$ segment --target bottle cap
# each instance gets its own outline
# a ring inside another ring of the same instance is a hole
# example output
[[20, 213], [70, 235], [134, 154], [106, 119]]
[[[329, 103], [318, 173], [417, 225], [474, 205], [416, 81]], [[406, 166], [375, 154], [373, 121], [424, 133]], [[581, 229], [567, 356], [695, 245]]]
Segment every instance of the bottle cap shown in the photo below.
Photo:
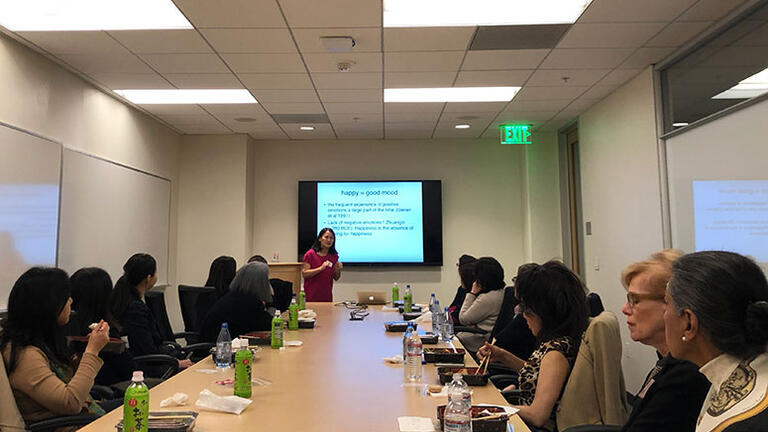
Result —
[[460, 373], [454, 373], [453, 375], [453, 379], [455, 380], [459, 380], [462, 379], [462, 374]]
[[275, 310], [275, 317], [280, 317], [280, 312], [279, 310]]
[[132, 382], [139, 382], [144, 381], [143, 371], [134, 371], [132, 375]]
[[222, 322], [221, 328], [224, 329], [228, 329], [228, 323], [224, 322], [223, 324]]

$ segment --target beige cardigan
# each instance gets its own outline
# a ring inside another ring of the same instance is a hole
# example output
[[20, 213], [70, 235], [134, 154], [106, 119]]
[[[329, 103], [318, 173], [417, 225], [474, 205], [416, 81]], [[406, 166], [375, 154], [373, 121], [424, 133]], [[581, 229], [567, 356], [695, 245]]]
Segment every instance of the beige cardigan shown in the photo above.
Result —
[[480, 294], [476, 296], [470, 292], [467, 293], [463, 303], [459, 314], [459, 318], [461, 325], [471, 327], [476, 327], [486, 332], [486, 334], [479, 334], [464, 332], [460, 332], [456, 335], [467, 350], [475, 352], [479, 349], [488, 338], [488, 334], [494, 327], [500, 311], [504, 296], [504, 289], [499, 289]]

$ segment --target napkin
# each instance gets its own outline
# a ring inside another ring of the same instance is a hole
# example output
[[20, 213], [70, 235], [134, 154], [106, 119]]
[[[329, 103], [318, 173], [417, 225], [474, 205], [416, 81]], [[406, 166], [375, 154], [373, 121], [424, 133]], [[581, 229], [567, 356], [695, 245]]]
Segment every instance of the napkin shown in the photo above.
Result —
[[400, 432], [433, 432], [435, 431], [433, 423], [431, 418], [421, 417], [416, 417], [405, 416], [397, 418]]
[[305, 309], [298, 312], [298, 319], [307, 321], [316, 319], [317, 315], [316, 312], [310, 309]]
[[384, 362], [388, 363], [397, 364], [402, 364], [403, 362], [403, 358], [402, 354], [398, 354], [396, 355], [391, 357], [383, 358]]
[[188, 395], [184, 393], [175, 393], [174, 395], [161, 401], [160, 404], [161, 407], [177, 406], [181, 406], [186, 405], [189, 399]]
[[430, 323], [431, 325], [432, 319], [432, 313], [430, 312], [426, 312], [424, 313], [418, 317], [410, 321], [420, 324], [425, 324]]
[[399, 312], [399, 308], [398, 307], [388, 306], [384, 305], [386, 306], [382, 306], [382, 311], [391, 312]]
[[303, 345], [303, 341], [297, 340], [286, 340], [288, 341], [284, 341], [284, 346], [287, 347], [299, 347]]
[[200, 393], [196, 402], [196, 407], [209, 410], [227, 412], [239, 415], [246, 407], [252, 403], [252, 400], [235, 396], [219, 396], [207, 389], [203, 389]]

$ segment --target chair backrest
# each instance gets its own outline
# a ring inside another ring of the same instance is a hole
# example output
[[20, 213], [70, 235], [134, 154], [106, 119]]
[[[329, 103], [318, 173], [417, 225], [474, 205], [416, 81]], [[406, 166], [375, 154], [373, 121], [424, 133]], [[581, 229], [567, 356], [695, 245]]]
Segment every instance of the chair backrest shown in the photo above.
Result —
[[496, 336], [496, 334], [510, 324], [515, 315], [514, 309], [520, 301], [516, 297], [514, 291], [514, 287], [510, 286], [504, 288], [504, 296], [499, 314], [493, 328], [490, 333], [490, 341]]
[[596, 317], [605, 310], [603, 304], [599, 295], [594, 292], [590, 292], [587, 296], [587, 300], [590, 312], [590, 317]]
[[0, 358], [0, 373], [0, 430], [26, 430], [26, 425], [20, 413], [13, 394], [5, 366], [5, 360]]
[[558, 430], [564, 430], [572, 426], [589, 424], [622, 425], [627, 421], [629, 409], [621, 364], [622, 346], [618, 320], [611, 311], [604, 311], [596, 317], [590, 319], [590, 323], [584, 334], [574, 366], [563, 392], [557, 415]]
[[203, 320], [218, 298], [215, 287], [208, 287], [192, 286], [180, 284], [178, 287], [178, 293], [181, 311], [186, 332], [199, 332]]
[[273, 306], [281, 311], [287, 310], [291, 302], [293, 291], [293, 282], [282, 280], [283, 279], [272, 278], [269, 281], [274, 291]]
[[157, 328], [164, 342], [165, 341], [174, 341], [174, 334], [168, 318], [166, 306], [164, 299], [164, 291], [154, 291], [150, 290], [145, 293], [145, 301], [154, 317]]

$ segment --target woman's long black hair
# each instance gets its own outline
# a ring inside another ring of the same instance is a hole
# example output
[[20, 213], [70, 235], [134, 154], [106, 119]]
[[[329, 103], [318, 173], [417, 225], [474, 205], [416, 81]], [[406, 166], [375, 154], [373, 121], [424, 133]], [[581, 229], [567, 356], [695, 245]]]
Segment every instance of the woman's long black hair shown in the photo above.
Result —
[[338, 255], [335, 245], [336, 235], [332, 228], [326, 228], [321, 229], [314, 242], [311, 248], [316, 252], [321, 251], [322, 247], [320, 241], [320, 239], [324, 236], [326, 232], [330, 232], [334, 237], [334, 241], [332, 245], [329, 250], [329, 255]]
[[118, 280], [115, 285], [110, 302], [110, 311], [115, 321], [115, 325], [120, 331], [122, 328], [120, 321], [123, 315], [133, 301], [141, 299], [136, 286], [149, 276], [153, 276], [156, 272], [157, 268], [156, 261], [151, 255], [143, 253], [137, 253], [130, 257], [123, 267], [124, 273]]
[[8, 365], [8, 374], [12, 372], [17, 365], [19, 353], [27, 346], [34, 346], [43, 351], [50, 361], [66, 366], [72, 367], [72, 354], [67, 346], [63, 327], [58, 325], [58, 318], [70, 297], [69, 277], [65, 271], [55, 268], [33, 267], [21, 275], [12, 288], [8, 300], [8, 315], [3, 321], [0, 336], [0, 349], [5, 350], [8, 344], [11, 343], [10, 361]]
[[114, 321], [109, 307], [112, 290], [112, 279], [105, 270], [95, 267], [88, 267], [77, 270], [70, 278], [71, 294], [73, 300], [72, 307], [76, 312], [76, 319], [73, 319], [74, 332], [70, 334], [84, 335], [89, 332], [88, 325], [104, 320], [112, 325]]
[[231, 283], [235, 276], [236, 270], [236, 262], [234, 258], [229, 256], [220, 256], [214, 260], [211, 264], [208, 277], [205, 283], [206, 287], [216, 287], [217, 297], [219, 298], [223, 297], [229, 290], [230, 283]]

